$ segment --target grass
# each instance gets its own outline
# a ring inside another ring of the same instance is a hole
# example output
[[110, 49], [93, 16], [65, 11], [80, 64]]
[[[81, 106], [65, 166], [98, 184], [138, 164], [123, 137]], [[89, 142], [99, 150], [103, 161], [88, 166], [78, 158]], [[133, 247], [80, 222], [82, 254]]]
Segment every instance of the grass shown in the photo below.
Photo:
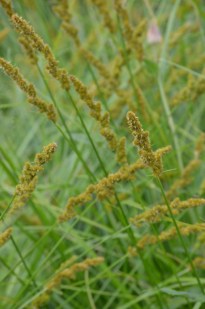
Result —
[[[0, 190], [1, 196], [0, 213], [0, 308], [77, 308], [106, 309], [147, 308], [151, 309], [204, 308], [205, 299], [204, 212], [205, 199], [204, 160], [205, 137], [204, 112], [204, 19], [203, 6], [200, 1], [108, 1], [87, 0], [83, 1], [12, 1], [12, 11], [5, 12], [5, 0], [0, 0], [0, 57], [18, 67], [23, 77], [37, 89], [37, 97], [56, 108], [57, 122], [49, 120], [45, 113], [39, 112], [39, 104], [35, 107], [28, 103], [29, 94], [22, 91], [14, 81], [4, 71], [0, 61], [0, 129]], [[7, 14], [16, 13], [30, 23], [37, 33], [50, 48], [53, 56], [38, 51], [40, 42], [34, 46], [31, 34], [23, 36], [38, 60], [33, 62], [28, 53], [19, 41], [19, 33]], [[25, 163], [29, 161], [33, 168], [36, 163], [35, 155], [42, 152], [43, 147], [55, 142], [58, 148], [38, 175], [38, 184], [30, 191], [34, 175], [27, 169], [28, 181], [22, 182], [21, 174], [26, 172]], [[69, 92], [65, 88], [60, 70], [51, 76], [46, 68], [52, 56], [58, 60], [58, 68], [64, 68], [64, 78], [70, 82]], [[126, 116], [128, 111], [134, 112], [141, 126], [137, 133], [129, 130]], [[18, 184], [24, 185], [20, 198], [23, 203], [14, 213], [9, 212], [15, 209]], [[157, 154], [169, 145], [173, 149], [157, 162]], [[153, 208], [152, 216], [142, 222], [137, 218]], [[148, 130], [150, 147], [142, 137]], [[11, 227], [13, 233], [6, 239], [4, 232]], [[161, 205], [164, 213], [154, 212], [156, 205]], [[156, 171], [155, 166], [163, 163], [162, 173]], [[71, 76], [83, 83], [76, 86]], [[124, 136], [126, 140], [125, 148], [121, 140]], [[149, 42], [150, 33], [155, 42]], [[134, 135], [136, 148], [130, 133]], [[142, 167], [133, 167], [136, 162]], [[157, 30], [160, 34], [157, 42]], [[188, 201], [185, 207], [183, 201]]]

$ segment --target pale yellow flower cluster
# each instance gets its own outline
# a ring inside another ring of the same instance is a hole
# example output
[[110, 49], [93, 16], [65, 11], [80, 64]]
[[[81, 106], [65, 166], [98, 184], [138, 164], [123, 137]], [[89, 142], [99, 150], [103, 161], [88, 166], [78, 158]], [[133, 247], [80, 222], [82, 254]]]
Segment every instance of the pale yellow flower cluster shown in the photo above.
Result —
[[106, 1], [102, 0], [91, 0], [91, 1], [98, 9], [101, 15], [103, 16], [104, 24], [110, 31], [112, 33], [114, 33], [116, 29], [115, 30], [115, 26], [111, 16], [110, 17], [110, 12], [108, 7]]
[[43, 39], [36, 33], [31, 25], [25, 20], [21, 17], [16, 14], [12, 14], [11, 20], [17, 31], [29, 41], [33, 48], [43, 54], [47, 62], [47, 69], [50, 74], [57, 80], [59, 81], [63, 89], [64, 89], [68, 92], [70, 88], [70, 84], [69, 80], [68, 75], [65, 69], [61, 68], [58, 67], [58, 63], [53, 54], [48, 44], [44, 43]]
[[134, 138], [133, 144], [139, 148], [139, 154], [144, 164], [152, 169], [155, 176], [160, 176], [163, 170], [162, 160], [162, 156], [171, 150], [171, 147], [169, 146], [153, 152], [149, 138], [149, 133], [148, 131], [144, 131], [140, 122], [133, 112], [129, 111], [127, 114], [127, 119], [128, 125], [132, 134]]
[[3, 232], [0, 234], [0, 247], [4, 245], [10, 238], [12, 233], [12, 228], [9, 228], [7, 229]]
[[115, 8], [122, 21], [124, 30], [124, 36], [129, 46], [136, 54], [137, 59], [142, 62], [144, 55], [144, 54], [142, 42], [142, 37], [145, 31], [146, 21], [144, 20], [138, 25], [136, 29], [133, 29], [133, 28], [130, 22], [127, 10], [125, 8], [122, 4], [122, 0], [115, 0]]
[[[159, 242], [163, 242], [174, 238], [179, 235], [178, 234], [177, 231], [175, 227], [173, 227], [169, 229], [165, 231], [164, 231], [158, 235], [157, 236], [148, 234], [142, 237], [137, 243], [137, 248], [142, 249], [147, 246], [150, 245], [155, 244]], [[205, 225], [204, 223], [198, 224], [200, 223], [190, 225], [181, 223], [181, 224], [178, 225], [178, 227], [182, 236], [187, 236], [191, 234], [196, 233], [203, 232], [205, 229]]]
[[20, 177], [20, 183], [16, 186], [14, 198], [12, 207], [9, 212], [9, 214], [13, 214], [14, 213], [18, 210], [23, 207], [30, 197], [36, 186], [38, 173], [44, 169], [43, 166], [46, 163], [50, 160], [57, 147], [56, 143], [51, 143], [43, 148], [43, 150], [41, 153], [37, 153], [34, 160], [34, 163], [26, 162], [23, 169], [22, 173]]
[[146, 166], [142, 163], [143, 162], [137, 161], [131, 165], [127, 165], [119, 169], [116, 173], [108, 175], [109, 176], [102, 179], [98, 182], [99, 183], [89, 185], [85, 191], [79, 195], [75, 197], [71, 197], [68, 201], [66, 208], [66, 209], [63, 214], [59, 216], [59, 222], [63, 222], [70, 219], [71, 218], [75, 215], [74, 208], [75, 207], [86, 203], [92, 200], [93, 196], [93, 194], [96, 194], [99, 199], [103, 200], [110, 197], [114, 194], [114, 187], [116, 183], [123, 181], [128, 181], [133, 178], [134, 173], [138, 170], [142, 169]]
[[[42, 308], [42, 305], [44, 305], [49, 301], [52, 291], [60, 285], [63, 279], [68, 279], [72, 280], [75, 279], [76, 274], [79, 272], [85, 271], [91, 267], [96, 266], [103, 263], [105, 258], [101, 257], [97, 257], [95, 258], [90, 258], [86, 259], [82, 262], [76, 263], [69, 267], [62, 270], [61, 271], [62, 267], [61, 265], [59, 272], [58, 270], [52, 279], [48, 281], [48, 282], [45, 286], [44, 292], [38, 297], [33, 301], [30, 307], [31, 308], [33, 309]], [[69, 264], [70, 262], [71, 258], [70, 260], [69, 258]]]
[[[131, 220], [129, 221], [138, 226], [145, 222], [151, 223], [155, 223], [159, 222], [164, 219], [164, 217], [168, 214], [168, 210], [166, 205], [157, 205], [130, 219]], [[177, 198], [172, 201], [170, 205], [171, 205], [172, 212], [175, 216], [184, 210], [196, 207], [205, 205], [205, 199], [201, 198], [191, 198], [187, 200], [181, 202], [179, 198]]]
[[57, 118], [57, 115], [54, 106], [51, 104], [47, 104], [45, 101], [38, 97], [37, 92], [37, 91], [34, 85], [28, 82], [21, 74], [18, 68], [13, 66], [13, 65], [2, 58], [0, 58], [0, 66], [8, 76], [16, 82], [19, 87], [27, 96], [29, 103], [30, 103], [38, 108], [41, 113], [45, 113], [47, 115], [48, 119], [54, 122], [56, 122]]

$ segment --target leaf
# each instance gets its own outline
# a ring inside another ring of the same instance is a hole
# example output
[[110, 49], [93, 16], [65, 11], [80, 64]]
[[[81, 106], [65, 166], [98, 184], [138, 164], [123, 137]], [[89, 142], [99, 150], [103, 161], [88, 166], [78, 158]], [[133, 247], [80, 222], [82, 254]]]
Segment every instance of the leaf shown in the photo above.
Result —
[[163, 288], [160, 290], [167, 294], [173, 296], [184, 296], [184, 295], [188, 296], [188, 293], [187, 292], [179, 291], [174, 290], [169, 288]]

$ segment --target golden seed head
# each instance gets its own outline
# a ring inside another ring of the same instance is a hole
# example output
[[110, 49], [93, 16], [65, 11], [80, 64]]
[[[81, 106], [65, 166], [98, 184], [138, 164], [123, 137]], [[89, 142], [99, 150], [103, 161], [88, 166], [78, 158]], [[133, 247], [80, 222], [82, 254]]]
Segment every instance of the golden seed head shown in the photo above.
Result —
[[86, 203], [91, 200], [94, 194], [96, 194], [98, 198], [102, 200], [113, 195], [114, 193], [114, 185], [119, 182], [124, 181], [129, 181], [133, 176], [136, 171], [140, 169], [143, 169], [145, 166], [142, 162], [138, 161], [131, 165], [127, 165], [119, 169], [116, 173], [108, 175], [109, 176], [102, 179], [98, 182], [99, 183], [89, 185], [86, 190], [82, 193], [75, 197], [71, 197], [68, 201], [66, 208], [64, 212], [64, 213], [59, 216], [59, 222], [63, 222], [68, 220], [72, 218], [75, 216], [74, 207], [85, 204]]
[[195, 158], [198, 159], [203, 151], [205, 147], [205, 133], [203, 132], [202, 132], [197, 139], [195, 147]]
[[108, 9], [106, 1], [102, 0], [91, 0], [95, 6], [97, 6], [98, 9], [101, 15], [103, 16], [104, 24], [110, 31], [112, 33], [116, 32], [115, 31], [115, 26], [113, 21], [111, 17], [109, 11], [109, 7]]
[[34, 48], [43, 53], [46, 58], [49, 56], [47, 55], [52, 55], [52, 53], [48, 45], [44, 43], [44, 42], [41, 37], [37, 34], [31, 25], [24, 19], [17, 14], [13, 14], [11, 20], [12, 22], [18, 32], [24, 36], [29, 39], [30, 42], [32, 42]]
[[35, 54], [34, 48], [33, 48], [31, 44], [32, 44], [28, 39], [23, 36], [22, 36], [20, 38], [19, 36], [19, 41], [22, 46], [25, 50], [29, 58], [31, 63], [35, 65], [36, 65], [38, 60], [37, 61], [37, 56]]
[[72, 83], [73, 84], [76, 91], [80, 96], [81, 99], [85, 101], [85, 102], [91, 110], [94, 109], [94, 103], [92, 98], [88, 91], [87, 87], [76, 77], [72, 75], [69, 76], [69, 77]]
[[57, 271], [57, 272], [51, 280], [47, 283], [45, 287], [46, 289], [46, 293], [51, 293], [54, 288], [60, 285], [62, 280], [65, 279], [75, 279], [76, 273], [84, 271], [88, 269], [93, 266], [96, 266], [103, 263], [104, 262], [104, 258], [102, 257], [97, 257], [95, 258], [89, 258], [84, 260], [84, 261], [77, 263], [76, 263], [69, 267], [64, 269], [64, 270]]
[[40, 153], [36, 154], [34, 161], [38, 167], [39, 166], [44, 165], [46, 163], [50, 160], [53, 154], [56, 150], [57, 149], [57, 145], [56, 143], [52, 143], [48, 145], [43, 147], [43, 151]]
[[30, 88], [28, 87], [30, 86], [29, 84], [23, 77], [20, 73], [18, 68], [14, 67], [11, 63], [7, 62], [4, 58], [0, 58], [0, 66], [8, 76], [16, 82], [23, 92], [24, 91], [27, 95]]
[[[144, 236], [138, 241], [137, 246], [138, 248], [142, 249], [146, 246], [152, 244], [154, 244], [160, 241], [163, 242], [171, 239], [176, 237], [178, 235], [175, 227], [173, 227], [169, 229], [165, 231], [164, 231], [157, 236], [148, 234]], [[180, 234], [184, 236], [187, 236], [191, 234], [201, 232], [205, 230], [205, 225], [204, 223], [198, 224], [191, 224], [189, 225], [187, 224], [182, 223], [178, 225], [179, 231], [180, 229]]]
[[105, 127], [106, 128], [101, 128], [100, 132], [101, 134], [102, 135], [103, 135], [108, 142], [109, 145], [112, 150], [115, 151], [117, 148], [117, 140], [116, 136], [113, 131], [109, 128]]
[[8, 16], [11, 17], [14, 13], [14, 12], [11, 5], [11, 1], [7, 0], [8, 1], [4, 0], [0, 0], [0, 3]]
[[28, 101], [30, 103], [37, 107], [41, 113], [45, 113], [47, 115], [48, 119], [54, 122], [58, 121], [57, 120], [57, 115], [54, 107], [52, 104], [48, 104], [43, 100], [38, 97], [37, 96], [37, 92], [33, 84], [30, 84], [21, 74], [18, 68], [14, 67], [13, 65], [2, 58], [0, 58], [0, 66], [9, 77], [14, 80], [22, 91], [27, 95]]
[[49, 46], [43, 40], [35, 31], [33, 27], [25, 20], [21, 17], [16, 14], [14, 14], [11, 19], [17, 31], [30, 41], [33, 48], [42, 53], [47, 61], [48, 62], [47, 69], [52, 76], [59, 81], [63, 89], [64, 89], [69, 92], [70, 87], [69, 78], [67, 73], [65, 69], [58, 68], [58, 63], [55, 58]]
[[134, 137], [134, 139], [133, 144], [139, 148], [139, 154], [144, 164], [152, 168], [153, 172], [155, 176], [160, 176], [163, 170], [162, 159], [162, 155], [170, 151], [170, 147], [168, 146], [164, 148], [155, 152], [152, 151], [151, 144], [149, 138], [149, 133], [148, 131], [144, 131], [140, 122], [133, 112], [129, 111], [127, 114], [127, 122], [131, 132]]
[[4, 245], [10, 238], [12, 233], [12, 228], [10, 228], [6, 229], [3, 233], [0, 234], [0, 247]]
[[101, 122], [101, 127], [109, 127], [110, 125], [110, 116], [109, 112], [105, 112], [102, 116], [101, 114], [100, 124]]
[[[164, 217], [165, 216], [169, 214], [168, 209], [166, 205], [158, 205], [153, 207], [130, 219], [130, 223], [131, 222], [137, 226], [139, 226], [143, 223], [145, 222], [154, 223], [161, 221]], [[172, 212], [175, 216], [176, 215], [187, 209], [205, 205], [205, 199], [201, 198], [191, 198], [187, 200], [181, 202], [179, 198], [175, 198], [171, 203]]]
[[119, 140], [117, 147], [116, 158], [117, 162], [122, 163], [127, 163], [126, 145], [126, 139], [127, 138], [123, 137]]
[[13, 203], [13, 206], [9, 212], [11, 214], [15, 213], [17, 210], [24, 206], [26, 202], [30, 197], [36, 186], [38, 178], [37, 176], [39, 172], [43, 170], [43, 165], [48, 162], [51, 158], [57, 147], [56, 143], [51, 143], [43, 148], [43, 152], [36, 154], [34, 161], [34, 163], [26, 162], [24, 165], [22, 173], [20, 177], [20, 183], [16, 186]]

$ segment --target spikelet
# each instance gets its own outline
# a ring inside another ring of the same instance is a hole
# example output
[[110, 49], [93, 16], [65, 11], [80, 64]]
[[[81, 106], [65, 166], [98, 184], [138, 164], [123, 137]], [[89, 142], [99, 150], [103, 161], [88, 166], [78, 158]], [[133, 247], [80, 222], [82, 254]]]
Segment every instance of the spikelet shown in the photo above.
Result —
[[[137, 243], [137, 248], [142, 249], [147, 246], [150, 245], [155, 244], [159, 242], [162, 242], [167, 241], [174, 238], [178, 235], [175, 227], [173, 227], [165, 231], [164, 231], [157, 236], [152, 235], [148, 234], [142, 237]], [[189, 225], [181, 223], [179, 224], [178, 225], [179, 229], [182, 236], [189, 236], [190, 234], [197, 233], [201, 232], [205, 230], [205, 225], [204, 223], [198, 224], [200, 223]]]
[[31, 42], [33, 48], [43, 54], [47, 62], [47, 69], [48, 71], [53, 77], [54, 78], [60, 82], [61, 86], [64, 90], [69, 91], [70, 87], [69, 79], [66, 70], [58, 67], [58, 63], [53, 54], [48, 44], [44, 43], [43, 39], [36, 33], [31, 25], [25, 20], [21, 17], [16, 14], [12, 15], [11, 20], [17, 31], [23, 36]]
[[[196, 101], [196, 99], [202, 95], [204, 93], [205, 89], [205, 80], [203, 77], [195, 78], [191, 75], [189, 75], [188, 78], [188, 82], [186, 86], [182, 88], [179, 92], [174, 95], [171, 101], [171, 106], [174, 107], [179, 105], [185, 102]], [[203, 71], [202, 74], [203, 76]]]
[[102, 136], [104, 136], [111, 150], [115, 151], [117, 150], [118, 142], [117, 137], [113, 130], [111, 129], [110, 124], [110, 114], [107, 112], [106, 112], [102, 115], [101, 116], [99, 122], [101, 127], [100, 132]]
[[[169, 213], [166, 205], [157, 205], [150, 209], [149, 209], [138, 215], [133, 218], [130, 218], [130, 222], [136, 225], [136, 226], [140, 226], [142, 223], [147, 222], [152, 223], [156, 223], [162, 220], [163, 220], [164, 216], [169, 214], [167, 213]], [[184, 210], [196, 207], [205, 205], [205, 199], [201, 198], [191, 198], [187, 200], [181, 202], [179, 198], [177, 198], [172, 201], [170, 205], [171, 205], [172, 213], [175, 215], [177, 215]]]
[[0, 247], [4, 245], [10, 238], [12, 233], [12, 228], [9, 228], [7, 229], [3, 232], [0, 234]]
[[107, 7], [108, 1], [106, 4], [106, 1], [102, 0], [91, 0], [91, 1], [98, 9], [103, 18], [104, 22], [104, 25], [109, 29], [111, 33], [114, 33], [116, 29], [113, 21], [110, 15], [109, 8]]
[[37, 92], [33, 84], [30, 83], [26, 80], [24, 78], [21, 74], [18, 68], [14, 67], [13, 65], [2, 58], [0, 58], [0, 66], [8, 76], [16, 82], [19, 87], [27, 96], [29, 103], [30, 103], [38, 108], [41, 113], [45, 113], [47, 115], [48, 119], [54, 122], [56, 122], [57, 118], [57, 114], [56, 113], [53, 105], [52, 104], [48, 104], [37, 96]]
[[46, 285], [43, 293], [32, 302], [31, 308], [41, 308], [41, 306], [45, 304], [49, 301], [51, 293], [52, 293], [53, 289], [58, 287], [61, 283], [63, 279], [68, 279], [73, 280], [78, 272], [86, 271], [88, 269], [93, 266], [96, 266], [103, 263], [105, 258], [101, 257], [97, 257], [95, 258], [88, 258], [81, 262], [73, 264], [73, 265], [63, 270], [61, 270], [62, 266], [60, 267], [60, 271], [57, 271], [57, 272], [54, 276]]
[[77, 272], [85, 271], [86, 270], [92, 266], [96, 266], [104, 262], [104, 258], [102, 257], [98, 257], [94, 258], [89, 258], [85, 260], [82, 262], [73, 264], [72, 266], [67, 269], [65, 269], [55, 275], [53, 279], [49, 282], [46, 285], [47, 290], [51, 290], [55, 287], [59, 285], [64, 278], [69, 279], [75, 279], [75, 276]]
[[143, 36], [145, 32], [147, 23], [146, 19], [142, 19], [139, 24], [137, 26], [135, 30], [134, 28], [132, 43], [133, 49], [136, 53], [136, 56], [139, 61], [142, 61], [144, 57], [143, 39]]
[[196, 268], [205, 270], [205, 258], [203, 257], [198, 257], [200, 256], [197, 257], [192, 261], [194, 265]]
[[13, 203], [12, 207], [9, 212], [9, 214], [13, 214], [14, 213], [23, 207], [30, 197], [36, 186], [38, 173], [44, 169], [43, 166], [46, 163], [50, 160], [53, 154], [56, 150], [57, 146], [55, 143], [51, 143], [44, 147], [43, 146], [43, 150], [41, 153], [37, 153], [34, 160], [34, 163], [26, 162], [23, 168], [23, 169], [22, 173], [20, 177], [20, 183], [16, 186]]
[[[26, 52], [32, 64], [36, 64], [37, 62], [37, 58], [35, 54], [34, 50], [30, 41], [28, 37], [27, 40], [25, 37], [21, 36], [19, 38], [19, 42], [22, 46], [23, 48]], [[3, 1], [0, 0], [0, 5], [1, 3], [8, 17], [11, 18], [15, 13], [11, 6], [10, 1], [6, 6], [2, 4], [7, 2]]]
[[86, 103], [90, 110], [90, 115], [98, 121], [101, 127], [101, 128], [100, 132], [102, 136], [104, 136], [111, 150], [115, 151], [117, 148], [117, 139], [115, 134], [110, 127], [110, 119], [109, 114], [107, 111], [103, 116], [101, 113], [101, 106], [100, 102], [95, 103], [87, 88], [78, 78], [72, 75], [71, 74], [70, 79], [76, 91], [80, 96], [81, 99]]
[[103, 127], [105, 128], [101, 128], [100, 132], [102, 136], [104, 136], [107, 141], [109, 146], [111, 150], [115, 151], [117, 148], [117, 139], [115, 133], [108, 127]]
[[2, 58], [0, 58], [0, 65], [1, 67], [8, 76], [15, 81], [22, 91], [24, 91], [29, 97], [32, 96], [36, 97], [36, 92], [34, 86], [26, 81], [20, 73], [18, 69], [4, 59]]
[[79, 49], [79, 51], [84, 58], [94, 66], [96, 67], [99, 72], [102, 76], [110, 81], [108, 84], [114, 84], [114, 82], [105, 66], [101, 63], [101, 61], [96, 58], [91, 52], [82, 47], [81, 46], [80, 48], [81, 44], [78, 34], [78, 30], [71, 22], [72, 16], [68, 8], [68, 4], [61, 0], [58, 5], [54, 7], [54, 10], [63, 22], [62, 23], [62, 27], [65, 31], [74, 41], [74, 42]]
[[[90, 109], [95, 111], [99, 109], [99, 107], [96, 107], [94, 102], [86, 86], [76, 77], [72, 75], [70, 75], [70, 79], [73, 84], [76, 91], [80, 96], [80, 97], [87, 105]], [[98, 120], [98, 116], [96, 119]]]
[[134, 224], [134, 225], [139, 226], [143, 223], [145, 222], [154, 223], [158, 222], [166, 215], [168, 211], [166, 206], [164, 205], [157, 205], [150, 209], [130, 219], [129, 221]]
[[58, 5], [54, 6], [53, 9], [54, 11], [59, 17], [62, 21], [61, 27], [62, 25], [62, 27], [65, 31], [74, 41], [76, 45], [76, 46], [80, 46], [80, 41], [78, 35], [78, 30], [71, 22], [72, 16], [69, 10], [68, 4], [67, 1], [61, 0], [59, 2], [58, 0]]
[[121, 17], [125, 31], [124, 33], [126, 38], [128, 42], [132, 42], [133, 30], [131, 25], [129, 21], [129, 17], [127, 12], [125, 8], [122, 5], [122, 1], [120, 0], [115, 0], [114, 5], [115, 3], [115, 8], [120, 17]]
[[91, 52], [86, 49], [82, 47], [81, 46], [80, 48], [81, 44], [78, 34], [78, 30], [71, 22], [72, 16], [69, 10], [67, 2], [61, 0], [58, 5], [54, 7], [54, 10], [63, 22], [62, 23], [62, 27], [69, 36], [71, 36], [74, 41], [74, 42], [79, 49], [79, 51], [84, 58], [90, 63], [94, 66], [96, 67], [99, 72], [105, 79], [111, 81], [107, 84], [114, 84], [114, 81], [106, 68], [101, 62], [101, 61], [96, 58]]
[[205, 134], [203, 131], [199, 136], [196, 142], [195, 149], [194, 153], [195, 159], [199, 159], [199, 158], [205, 147]]
[[84, 58], [97, 69], [100, 75], [105, 79], [106, 83], [106, 85], [110, 88], [116, 87], [116, 82], [112, 77], [107, 69], [105, 65], [103, 65], [101, 61], [97, 59], [95, 55], [86, 49], [82, 47], [80, 47], [81, 43], [78, 36], [78, 30], [71, 22], [72, 15], [71, 14], [68, 10], [68, 5], [64, 1], [60, 1], [58, 5], [54, 7], [54, 10], [63, 21], [62, 23], [62, 27], [66, 32], [66, 33], [70, 35], [79, 49], [79, 51]]
[[109, 176], [102, 179], [98, 182], [99, 183], [89, 185], [85, 191], [79, 195], [75, 197], [71, 197], [68, 201], [66, 208], [64, 212], [64, 213], [59, 216], [59, 221], [62, 222], [66, 221], [73, 217], [75, 215], [74, 208], [75, 207], [79, 205], [82, 205], [92, 200], [93, 196], [93, 194], [96, 194], [99, 199], [102, 200], [108, 198], [114, 194], [114, 185], [122, 181], [128, 181], [133, 178], [134, 173], [138, 170], [142, 169], [146, 166], [143, 163], [138, 160], [134, 163], [130, 165], [127, 165], [119, 169], [116, 173], [108, 175]]
[[142, 62], [144, 54], [141, 38], [145, 29], [146, 22], [144, 20], [140, 23], [136, 29], [137, 30], [133, 30], [133, 28], [131, 24], [130, 23], [128, 14], [126, 10], [123, 6], [121, 0], [115, 0], [115, 8], [117, 12], [121, 18], [123, 24], [124, 30], [124, 35], [127, 42], [129, 46], [136, 54], [137, 59]]
[[123, 164], [126, 163], [127, 163], [126, 145], [126, 138], [124, 137], [122, 137], [119, 141], [117, 148], [116, 157], [116, 161]]
[[112, 77], [109, 71], [106, 66], [89, 51], [82, 47], [81, 46], [80, 51], [83, 57], [97, 69], [99, 73], [106, 81], [106, 83], [109, 87], [110, 88], [116, 87], [117, 86], [116, 82]]
[[9, 0], [0, 0], [0, 3], [8, 16], [11, 17], [13, 14], [14, 13], [11, 5], [11, 1]]
[[25, 36], [21, 36], [20, 38], [19, 36], [19, 41], [22, 46], [26, 52], [30, 60], [31, 64], [32, 64], [36, 65], [37, 63], [37, 56], [35, 54], [34, 50], [31, 45], [29, 40], [24, 37]]
[[111, 71], [110, 69], [111, 73], [110, 74], [112, 75], [112, 79], [116, 81], [119, 79], [120, 75], [121, 71], [122, 73], [122, 68], [125, 63], [125, 59], [124, 59], [122, 51], [120, 51], [120, 52], [113, 60], [111, 64]]
[[133, 112], [129, 111], [127, 114], [127, 119], [128, 125], [132, 134], [134, 138], [133, 144], [139, 148], [139, 154], [144, 164], [152, 169], [155, 176], [160, 176], [163, 170], [162, 159], [163, 155], [171, 150], [170, 146], [163, 148], [159, 151], [153, 152], [151, 146], [149, 138], [149, 132], [142, 129], [142, 126], [139, 120], [135, 115]]
[[[118, 90], [117, 85], [118, 87], [116, 76], [113, 76], [107, 68], [94, 54], [83, 47], [80, 47], [81, 45], [80, 41], [78, 37], [78, 31], [76, 27], [71, 24], [71, 15], [69, 11], [68, 13], [68, 7], [67, 2], [65, 5], [64, 1], [61, 1], [55, 8], [54, 6], [54, 10], [59, 16], [63, 21], [62, 26], [67, 33], [72, 37], [76, 45], [79, 49], [79, 51], [86, 61], [93, 65], [98, 71], [101, 76], [103, 77], [103, 81], [99, 82], [101, 89], [103, 89], [103, 93], [106, 98], [106, 92], [109, 92], [114, 90]], [[105, 132], [106, 136], [108, 136], [107, 132]], [[118, 74], [119, 72], [119, 67], [118, 69]], [[123, 62], [124, 64], [124, 59]], [[121, 63], [120, 66], [121, 68]]]
[[128, 253], [130, 257], [136, 257], [138, 255], [137, 250], [135, 247], [129, 246], [128, 249]]

